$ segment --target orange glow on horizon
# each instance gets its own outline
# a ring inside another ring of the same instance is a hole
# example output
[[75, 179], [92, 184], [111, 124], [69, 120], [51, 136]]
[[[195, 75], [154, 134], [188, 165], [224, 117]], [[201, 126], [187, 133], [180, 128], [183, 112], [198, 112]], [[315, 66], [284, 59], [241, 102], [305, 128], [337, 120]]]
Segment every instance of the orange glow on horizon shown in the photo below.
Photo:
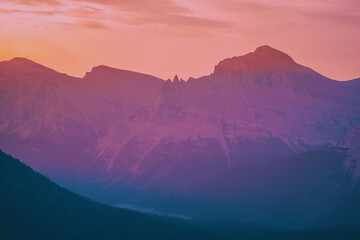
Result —
[[269, 45], [287, 53], [299, 63], [310, 67], [328, 77], [339, 80], [347, 80], [360, 77], [360, 2], [356, 0], [315, 0], [310, 2], [303, 0], [286, 1], [282, 0], [258, 0], [254, 1], [244, 0], [136, 0], [130, 1], [102, 0], [0, 0], [0, 60], [6, 60], [19, 56], [28, 58], [61, 72], [76, 76], [82, 76], [94, 66], [103, 64], [113, 67], [146, 73], [166, 79], [171, 78], [176, 74], [185, 79], [210, 74], [217, 63], [224, 58], [246, 54], [261, 45]]

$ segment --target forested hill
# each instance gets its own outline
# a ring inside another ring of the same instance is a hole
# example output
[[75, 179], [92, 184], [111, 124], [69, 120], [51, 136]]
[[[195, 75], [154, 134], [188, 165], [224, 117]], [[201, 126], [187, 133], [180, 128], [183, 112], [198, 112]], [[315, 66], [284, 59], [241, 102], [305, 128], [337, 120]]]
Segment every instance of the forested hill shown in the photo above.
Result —
[[[59, 186], [19, 161], [4, 153], [0, 149], [0, 239], [6, 240], [25, 239], [147, 239], [280, 239], [359, 239], [359, 229], [337, 229], [281, 231], [277, 230], [243, 229], [232, 227], [226, 227], [226, 230], [220, 230], [220, 223], [208, 224], [208, 228], [200, 227], [191, 223], [175, 219], [159, 217], [117, 208], [101, 204], [75, 194]], [[210, 230], [210, 227], [219, 228], [219, 230]]]
[[0, 151], [0, 239], [123, 239], [188, 239], [209, 238], [212, 233], [203, 231], [175, 219], [167, 219], [103, 205], [75, 194], [59, 186], [19, 161]]

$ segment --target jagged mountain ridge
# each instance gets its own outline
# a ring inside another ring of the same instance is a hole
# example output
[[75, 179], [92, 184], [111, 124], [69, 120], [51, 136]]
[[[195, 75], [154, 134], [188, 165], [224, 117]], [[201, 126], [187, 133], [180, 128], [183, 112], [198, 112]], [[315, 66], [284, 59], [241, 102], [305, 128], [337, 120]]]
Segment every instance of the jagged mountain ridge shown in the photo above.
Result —
[[102, 66], [96, 67], [82, 79], [61, 74], [24, 59], [0, 63], [1, 98], [0, 127], [0, 147], [43, 172], [51, 175], [76, 177], [80, 180], [90, 176], [96, 176], [94, 181], [122, 187], [127, 185], [132, 188], [163, 187], [166, 178], [168, 188], [185, 181], [194, 181], [241, 162], [261, 161], [336, 144], [356, 125], [360, 123], [360, 97], [349, 84], [328, 79], [308, 68], [299, 65], [287, 55], [266, 45], [245, 56], [225, 60], [216, 66], [213, 74], [197, 79], [166, 81], [147, 75]]

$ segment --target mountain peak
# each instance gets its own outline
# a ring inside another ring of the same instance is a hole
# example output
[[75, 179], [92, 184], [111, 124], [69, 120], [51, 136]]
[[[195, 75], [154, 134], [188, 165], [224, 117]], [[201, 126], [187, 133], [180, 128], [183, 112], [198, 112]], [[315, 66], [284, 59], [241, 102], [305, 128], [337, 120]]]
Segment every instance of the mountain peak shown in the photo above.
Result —
[[29, 59], [22, 57], [15, 57], [10, 60], [6, 61], [4, 61], [2, 62], [7, 64], [5, 65], [14, 66], [20, 67], [18, 66], [28, 67], [47, 68], [43, 66], [42, 65], [35, 62]]
[[83, 78], [84, 79], [91, 81], [100, 82], [104, 83], [105, 82], [109, 83], [110, 82], [114, 82], [114, 83], [123, 81], [132, 82], [136, 81], [136, 82], [144, 84], [155, 84], [157, 85], [163, 83], [163, 80], [156, 77], [150, 75], [132, 71], [128, 70], [119, 69], [111, 67], [104, 65], [100, 65], [92, 68], [90, 72], [87, 72]]
[[268, 71], [290, 71], [299, 70], [303, 68], [303, 67], [295, 62], [290, 56], [285, 53], [266, 45], [258, 47], [254, 52], [252, 52], [245, 55], [234, 57], [223, 60], [217, 65], [216, 65], [214, 70], [214, 74], [229, 73], [234, 74], [245, 72]]
[[274, 54], [279, 53], [283, 54], [287, 55], [286, 54], [268, 45], [263, 45], [258, 47], [257, 47], [254, 52], [257, 53], [263, 53]]
[[105, 65], [100, 65], [92, 67], [91, 71], [86, 73], [86, 75], [93, 74], [103, 74], [114, 71], [118, 70], [119, 69], [112, 68]]
[[8, 61], [11, 62], [23, 62], [21, 63], [29, 62], [27, 63], [32, 62], [33, 64], [33, 61], [24, 57], [15, 57], [10, 60]]
[[258, 47], [253, 53], [256, 57], [261, 58], [266, 58], [269, 60], [282, 62], [286, 64], [287, 63], [295, 63], [295, 62], [290, 56], [285, 53], [281, 51], [271, 47], [267, 45], [265, 45]]
[[139, 74], [140, 76], [140, 73], [138, 73], [126, 70], [119, 69], [111, 67], [104, 65], [100, 65], [92, 68], [90, 72], [87, 72], [84, 78], [88, 78], [86, 79], [93, 78], [105, 78], [110, 79], [115, 78], [117, 79], [125, 77], [132, 77], [130, 76]]
[[20, 73], [18, 74], [25, 73], [29, 73], [40, 72], [44, 74], [43, 77], [47, 74], [58, 74], [65, 75], [67, 74], [60, 73], [54, 70], [43, 65], [26, 58], [22, 57], [15, 57], [10, 60], [0, 62], [0, 65], [1, 71], [6, 72], [6, 71], [15, 72]]
[[173, 79], [173, 83], [180, 83], [180, 81], [177, 75], [175, 75], [175, 77]]

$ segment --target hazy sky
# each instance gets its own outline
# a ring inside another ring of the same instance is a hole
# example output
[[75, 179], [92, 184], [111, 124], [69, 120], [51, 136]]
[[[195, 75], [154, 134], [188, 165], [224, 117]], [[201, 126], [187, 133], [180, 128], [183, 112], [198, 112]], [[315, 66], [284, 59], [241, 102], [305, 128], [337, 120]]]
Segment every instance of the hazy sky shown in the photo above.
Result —
[[196, 77], [211, 73], [215, 64], [224, 58], [246, 54], [261, 45], [269, 45], [290, 54], [298, 63], [308, 66], [329, 77], [340, 80], [346, 80], [360, 77], [360, 0], [354, 0], [137, 0], [0, 0], [0, 60], [7, 60], [16, 56], [23, 56], [62, 72], [81, 77], [94, 66], [102, 64], [114, 67], [148, 73], [165, 79], [170, 78], [177, 74], [186, 79], [190, 76]]

